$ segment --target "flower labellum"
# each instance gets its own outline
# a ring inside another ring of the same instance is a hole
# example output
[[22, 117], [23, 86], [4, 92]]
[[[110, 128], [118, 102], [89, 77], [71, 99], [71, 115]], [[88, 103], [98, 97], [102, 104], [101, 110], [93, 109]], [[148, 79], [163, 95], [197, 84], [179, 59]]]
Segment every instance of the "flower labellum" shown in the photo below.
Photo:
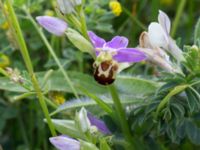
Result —
[[59, 150], [80, 150], [80, 142], [76, 140], [66, 136], [56, 136], [58, 137], [53, 137], [49, 138], [50, 142]]
[[143, 61], [146, 57], [144, 53], [135, 48], [127, 48], [128, 44], [128, 40], [126, 37], [120, 36], [115, 36], [111, 41], [107, 42], [103, 39], [99, 37], [94, 33], [90, 31], [89, 30], [88, 34], [93, 45], [97, 57], [94, 63], [94, 77], [97, 82], [103, 85], [106, 85], [111, 84], [114, 82], [115, 78], [116, 75], [119, 70], [119, 65], [125, 63], [131, 63]]
[[44, 28], [49, 32], [57, 36], [62, 36], [65, 32], [67, 30], [67, 26], [68, 27], [66, 22], [58, 18], [49, 16], [40, 16], [36, 17], [37, 22]]
[[94, 77], [97, 82], [103, 85], [107, 85], [111, 84], [115, 81], [115, 77], [118, 69], [118, 64], [114, 61], [110, 60], [106, 60], [106, 61], [101, 62], [99, 66], [97, 66], [94, 64], [95, 71], [94, 72]]
[[92, 126], [93, 126], [97, 127], [98, 130], [104, 134], [110, 134], [111, 133], [104, 122], [102, 120], [98, 119], [90, 113], [88, 112], [87, 111], [87, 116]]

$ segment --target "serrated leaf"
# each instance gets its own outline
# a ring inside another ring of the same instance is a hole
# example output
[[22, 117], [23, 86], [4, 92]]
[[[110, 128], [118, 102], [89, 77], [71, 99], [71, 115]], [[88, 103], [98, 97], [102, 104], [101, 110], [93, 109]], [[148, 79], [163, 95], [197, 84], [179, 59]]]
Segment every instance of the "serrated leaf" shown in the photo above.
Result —
[[191, 142], [195, 144], [200, 145], [200, 128], [199, 128], [194, 124], [195, 123], [190, 120], [187, 120], [186, 123], [186, 131], [187, 135]]
[[162, 99], [162, 100], [158, 106], [156, 112], [156, 118], [158, 116], [160, 111], [161, 111], [162, 108], [163, 110], [163, 106], [164, 108], [167, 103], [168, 103], [172, 96], [173, 96], [181, 92], [187, 88], [189, 86], [187, 85], [179, 85], [175, 87], [163, 98], [165, 99]]
[[185, 114], [185, 110], [183, 106], [180, 104], [174, 103], [169, 104], [171, 105], [171, 109], [174, 114], [176, 118], [176, 119], [180, 120], [179, 119], [183, 118], [184, 114]]
[[196, 111], [199, 110], [200, 106], [198, 105], [200, 105], [198, 100], [196, 96], [194, 94], [190, 89], [186, 89], [187, 100], [189, 108], [189, 112], [191, 113]]

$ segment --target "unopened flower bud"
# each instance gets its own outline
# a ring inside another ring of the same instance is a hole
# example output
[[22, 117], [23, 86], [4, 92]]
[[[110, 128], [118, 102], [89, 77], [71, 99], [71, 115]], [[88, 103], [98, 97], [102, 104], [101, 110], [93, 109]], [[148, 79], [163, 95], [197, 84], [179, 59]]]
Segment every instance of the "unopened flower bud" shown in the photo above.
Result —
[[61, 150], [65, 150], [69, 149], [74, 150], [80, 150], [80, 142], [76, 140], [66, 136], [56, 136], [58, 137], [53, 137], [49, 138], [50, 142], [58, 149]]
[[49, 16], [40, 16], [36, 17], [36, 19], [41, 26], [51, 33], [58, 36], [62, 36], [65, 32], [67, 30], [67, 26], [68, 27], [66, 22], [58, 18]]
[[70, 28], [68, 28], [66, 34], [68, 38], [73, 44], [76, 47], [83, 52], [87, 52], [88, 53], [94, 57], [95, 57], [95, 52], [94, 52], [92, 44], [79, 33], [76, 31]]
[[85, 108], [81, 108], [81, 109], [78, 113], [76, 117], [77, 119], [77, 121], [81, 130], [83, 131], [81, 132], [85, 132], [89, 131], [90, 127], [90, 122], [88, 118], [87, 117], [87, 110], [86, 112]]

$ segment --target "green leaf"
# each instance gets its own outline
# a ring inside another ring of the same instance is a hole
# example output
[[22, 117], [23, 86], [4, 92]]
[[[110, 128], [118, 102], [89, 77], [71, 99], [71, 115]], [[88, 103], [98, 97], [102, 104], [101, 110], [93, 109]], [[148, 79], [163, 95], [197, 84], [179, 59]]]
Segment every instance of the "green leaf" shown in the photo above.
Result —
[[180, 104], [176, 103], [171, 102], [173, 103], [169, 104], [171, 105], [171, 109], [175, 116], [177, 120], [179, 120], [184, 117], [185, 111], [184, 107]]
[[[119, 75], [116, 80], [116, 84], [118, 92], [123, 96], [123, 95], [130, 99], [132, 99], [135, 97], [139, 98], [143, 98], [148, 95], [155, 93], [155, 92], [160, 85], [160, 84], [155, 82], [144, 79], [137, 77], [125, 76]], [[83, 94], [82, 90], [78, 87], [83, 87], [88, 90], [88, 92], [92, 93], [96, 95], [104, 95], [108, 94], [107, 88], [106, 87], [99, 84], [94, 80], [92, 76], [85, 74], [82, 73], [69, 71], [68, 74], [78, 93], [79, 94], [83, 95]], [[67, 92], [72, 93], [71, 89], [67, 83], [63, 80], [63, 75], [61, 72], [57, 71], [53, 71], [47, 82], [50, 85], [49, 90], [52, 91], [56, 91]], [[23, 88], [19, 85], [9, 80], [8, 78], [4, 77], [0, 77], [0, 89], [3, 90], [14, 92], [18, 92], [20, 93], [27, 92], [27, 90]], [[40, 84], [42, 85], [46, 72], [41, 72], [36, 74], [38, 78]]]
[[197, 44], [198, 42], [199, 39], [200, 41], [200, 18], [199, 18], [195, 27], [194, 36], [194, 43]]
[[156, 89], [162, 85], [157, 82], [157, 83], [153, 81], [144, 79], [137, 77], [127, 76], [123, 75], [119, 75], [117, 78], [116, 83], [117, 84], [115, 84], [119, 92], [122, 93], [132, 96], [135, 95], [135, 96], [139, 96], [143, 97], [143, 96], [155, 93]]
[[186, 123], [186, 132], [188, 137], [191, 141], [191, 142], [195, 144], [200, 145], [200, 128], [199, 128], [194, 124], [195, 123], [190, 120], [187, 120]]
[[195, 111], [198, 111], [200, 107], [199, 104], [199, 102], [197, 98], [194, 94], [190, 89], [186, 89], [187, 101], [189, 109], [190, 114], [191, 113]]

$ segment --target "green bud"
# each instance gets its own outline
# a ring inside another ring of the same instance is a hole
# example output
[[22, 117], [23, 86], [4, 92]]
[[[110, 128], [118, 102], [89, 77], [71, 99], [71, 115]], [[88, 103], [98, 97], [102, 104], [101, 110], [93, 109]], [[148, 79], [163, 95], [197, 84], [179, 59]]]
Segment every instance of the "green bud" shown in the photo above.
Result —
[[82, 150], [99, 150], [94, 144], [86, 142], [81, 140], [80, 143], [81, 147], [80, 145], [81, 149]]
[[68, 28], [66, 32], [66, 34], [68, 38], [76, 48], [78, 48], [80, 51], [88, 53], [94, 58], [96, 57], [94, 49], [91, 43], [81, 35], [81, 34], [74, 30], [70, 28]]
[[76, 115], [76, 120], [78, 125], [82, 132], [84, 132], [84, 133], [90, 130], [90, 125], [91, 127], [89, 119], [87, 117], [87, 110], [86, 112], [85, 108], [81, 108], [81, 109]]

